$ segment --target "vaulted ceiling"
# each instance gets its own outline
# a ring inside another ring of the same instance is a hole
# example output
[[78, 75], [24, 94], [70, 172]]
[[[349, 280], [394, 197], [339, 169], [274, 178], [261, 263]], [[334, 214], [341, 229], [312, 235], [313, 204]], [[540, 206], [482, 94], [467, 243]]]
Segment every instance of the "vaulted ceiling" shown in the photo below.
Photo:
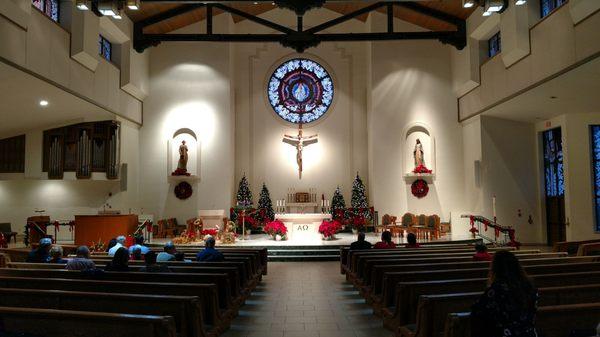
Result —
[[[144, 28], [144, 34], [164, 34], [206, 19], [206, 9], [203, 7], [157, 23]], [[453, 25], [407, 8], [395, 7], [393, 15], [397, 18], [432, 31], [446, 31], [456, 29]], [[419, 5], [425, 6], [465, 20], [473, 12], [474, 8], [468, 9], [462, 8], [462, 0], [439, 0], [437, 1], [418, 1]], [[135, 11], [127, 10], [127, 14], [135, 23], [184, 5], [180, 3], [154, 3], [142, 2], [141, 10]], [[374, 3], [376, 1], [345, 1], [343, 2], [328, 2], [322, 7], [341, 14], [347, 14]], [[259, 15], [277, 7], [273, 4], [266, 2], [250, 3], [246, 2], [228, 4], [232, 7], [253, 15]], [[368, 14], [364, 14], [355, 18], [364, 22], [367, 18]], [[233, 19], [236, 23], [245, 19], [233, 14]], [[221, 10], [213, 9], [213, 15], [222, 14]], [[377, 10], [385, 14], [385, 7]]]

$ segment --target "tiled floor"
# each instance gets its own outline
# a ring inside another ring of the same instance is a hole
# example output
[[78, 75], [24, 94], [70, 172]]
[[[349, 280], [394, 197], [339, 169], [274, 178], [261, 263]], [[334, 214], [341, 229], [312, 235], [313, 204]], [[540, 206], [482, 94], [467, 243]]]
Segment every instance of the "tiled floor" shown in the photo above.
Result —
[[382, 321], [372, 314], [372, 310], [339, 272], [339, 262], [270, 262], [268, 274], [241, 309], [240, 314], [234, 321], [230, 329], [222, 337], [373, 337], [390, 337], [394, 335], [382, 327]]

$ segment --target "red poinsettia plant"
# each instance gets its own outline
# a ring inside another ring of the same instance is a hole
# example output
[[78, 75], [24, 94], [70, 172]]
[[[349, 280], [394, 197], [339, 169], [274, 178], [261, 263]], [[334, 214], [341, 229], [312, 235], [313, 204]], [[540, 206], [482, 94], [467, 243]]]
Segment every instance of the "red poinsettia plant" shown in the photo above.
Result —
[[342, 225], [339, 221], [335, 220], [330, 221], [324, 220], [323, 221], [319, 227], [319, 233], [320, 233], [326, 238], [330, 238], [332, 237], [342, 229]]
[[429, 170], [425, 165], [421, 164], [420, 163], [413, 171], [413, 173], [418, 174], [431, 174], [432, 172], [432, 170]]
[[367, 221], [365, 217], [361, 215], [355, 215], [351, 220], [351, 225], [352, 229], [359, 230], [364, 229], [367, 224]]
[[274, 236], [279, 235], [284, 239], [285, 239], [287, 235], [287, 228], [283, 222], [279, 220], [275, 220], [270, 222], [269, 222], [264, 226], [263, 230], [268, 234], [271, 236], [276, 237]]
[[207, 235], [213, 236], [213, 237], [217, 235], [218, 234], [218, 230], [216, 229], [203, 229], [201, 232], [201, 234], [203, 237]]

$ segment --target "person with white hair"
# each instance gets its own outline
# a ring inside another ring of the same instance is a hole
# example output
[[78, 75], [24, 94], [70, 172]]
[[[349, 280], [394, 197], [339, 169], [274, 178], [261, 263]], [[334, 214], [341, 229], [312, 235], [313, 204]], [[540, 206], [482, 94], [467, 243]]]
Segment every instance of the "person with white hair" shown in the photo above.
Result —
[[52, 246], [52, 240], [49, 238], [42, 238], [39, 243], [38, 248], [33, 250], [29, 253], [27, 257], [26, 262], [33, 263], [47, 263], [50, 259], [50, 255], [49, 253]]
[[49, 263], [63, 264], [67, 263], [67, 260], [63, 259], [63, 249], [62, 247], [58, 245], [54, 245], [50, 250], [50, 254], [49, 252], [50, 258]]
[[116, 242], [117, 241], [116, 245], [109, 249], [108, 254], [110, 256], [114, 256], [116, 252], [119, 248], [124, 247], [125, 241], [126, 240], [125, 236], [121, 235], [116, 238]]
[[215, 248], [216, 242], [215, 238], [209, 235], [205, 240], [205, 249], [201, 251], [197, 254], [196, 259], [199, 262], [220, 262], [224, 261], [224, 257], [222, 253]]
[[69, 270], [82, 270], [80, 271], [92, 270], [96, 268], [95, 263], [89, 258], [90, 252], [88, 246], [79, 246], [76, 251], [76, 257], [71, 259], [67, 262], [66, 269]]

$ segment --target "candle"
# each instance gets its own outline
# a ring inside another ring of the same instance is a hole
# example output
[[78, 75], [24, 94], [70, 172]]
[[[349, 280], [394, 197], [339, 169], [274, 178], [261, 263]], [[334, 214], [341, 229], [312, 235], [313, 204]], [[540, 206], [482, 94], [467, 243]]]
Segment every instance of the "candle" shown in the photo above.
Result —
[[496, 197], [494, 194], [492, 200], [493, 212], [493, 216], [495, 222], [496, 220], [497, 215], [496, 210]]

